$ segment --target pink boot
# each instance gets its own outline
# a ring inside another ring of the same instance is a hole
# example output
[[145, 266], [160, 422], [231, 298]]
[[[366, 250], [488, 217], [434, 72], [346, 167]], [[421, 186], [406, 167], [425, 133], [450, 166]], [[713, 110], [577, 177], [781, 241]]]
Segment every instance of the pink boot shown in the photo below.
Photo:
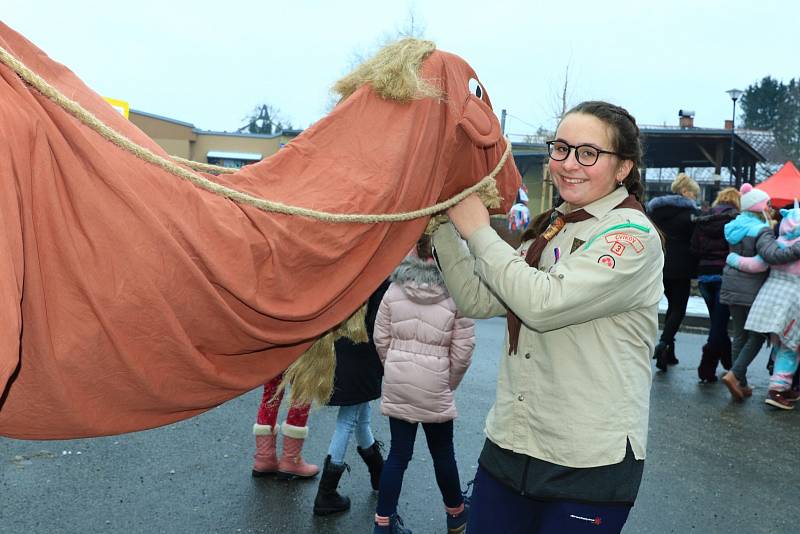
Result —
[[262, 477], [277, 473], [278, 469], [278, 462], [276, 450], [276, 439], [277, 429], [269, 425], [264, 425], [254, 424], [253, 431], [256, 441], [256, 452], [254, 456], [255, 461], [253, 466], [252, 473], [252, 477]]
[[282, 425], [282, 432], [284, 436], [283, 449], [278, 465], [278, 478], [284, 480], [291, 480], [297, 478], [311, 478], [317, 475], [320, 468], [316, 465], [306, 463], [302, 458], [301, 453], [304, 441], [308, 433], [308, 427], [297, 427], [284, 422]]

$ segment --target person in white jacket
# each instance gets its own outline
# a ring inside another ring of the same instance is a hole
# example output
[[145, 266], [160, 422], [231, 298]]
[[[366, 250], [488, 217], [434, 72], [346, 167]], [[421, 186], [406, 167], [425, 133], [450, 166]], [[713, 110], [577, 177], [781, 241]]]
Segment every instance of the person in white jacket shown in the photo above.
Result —
[[453, 393], [461, 381], [470, 364], [475, 342], [473, 321], [461, 315], [449, 294], [431, 252], [430, 237], [424, 236], [417, 245], [416, 256], [410, 254], [392, 274], [392, 282], [380, 305], [374, 329], [374, 342], [384, 366], [381, 411], [390, 418], [391, 444], [389, 454], [382, 471], [375, 521], [374, 533], [411, 533], [403, 525], [396, 511], [404, 474], [412, 455], [418, 424], [422, 423], [433, 462], [436, 479], [444, 502], [448, 532], [459, 533], [465, 530], [469, 512], [464, 503], [453, 446], [453, 421], [457, 416]]

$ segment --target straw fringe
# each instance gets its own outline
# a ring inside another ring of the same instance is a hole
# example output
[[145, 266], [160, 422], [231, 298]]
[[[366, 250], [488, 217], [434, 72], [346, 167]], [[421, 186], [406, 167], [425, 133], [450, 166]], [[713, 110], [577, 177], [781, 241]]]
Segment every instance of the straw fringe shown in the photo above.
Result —
[[326, 405], [332, 395], [336, 360], [334, 342], [338, 339], [344, 337], [351, 339], [355, 344], [369, 341], [366, 329], [366, 303], [334, 330], [328, 332], [320, 338], [294, 362], [286, 370], [278, 391], [283, 391], [289, 384], [289, 399], [292, 404], [311, 404]]

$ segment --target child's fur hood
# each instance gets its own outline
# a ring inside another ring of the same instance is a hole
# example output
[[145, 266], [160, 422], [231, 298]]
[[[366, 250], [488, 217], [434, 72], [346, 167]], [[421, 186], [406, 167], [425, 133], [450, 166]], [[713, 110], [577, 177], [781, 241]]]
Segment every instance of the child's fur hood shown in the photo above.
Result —
[[409, 256], [397, 267], [391, 276], [390, 280], [401, 288], [409, 299], [422, 303], [434, 303], [449, 297], [442, 275], [435, 262], [428, 262], [413, 256]]

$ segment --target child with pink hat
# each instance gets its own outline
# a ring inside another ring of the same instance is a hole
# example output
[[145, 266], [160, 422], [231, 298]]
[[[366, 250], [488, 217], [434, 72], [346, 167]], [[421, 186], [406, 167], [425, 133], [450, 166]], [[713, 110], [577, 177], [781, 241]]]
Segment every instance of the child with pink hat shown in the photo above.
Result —
[[[800, 280], [800, 259], [781, 265], [775, 265], [771, 267], [759, 250], [759, 255], [752, 258], [741, 258], [734, 254], [729, 255], [728, 262], [740, 270], [751, 272], [765, 272], [769, 269], [769, 276], [759, 291], [750, 312], [745, 326], [747, 330], [770, 336], [773, 348], [772, 355], [775, 360], [775, 366], [770, 381], [766, 403], [775, 407], [786, 410], [792, 409], [800, 396], [797, 391], [791, 389], [792, 379], [798, 367], [800, 340]], [[800, 209], [796, 199], [794, 208], [780, 210], [783, 217], [780, 227], [780, 235], [777, 239], [775, 246], [782, 250], [791, 251], [800, 257]]]
[[725, 226], [725, 236], [732, 252], [724, 269], [720, 300], [729, 305], [734, 327], [733, 368], [721, 378], [736, 401], [751, 396], [752, 390], [748, 385], [746, 374], [749, 365], [758, 353], [767, 337], [762, 330], [754, 328], [749, 318], [753, 304], [768, 275], [765, 269], [758, 273], [748, 267], [757, 255], [768, 265], [780, 265], [800, 260], [800, 247], [785, 247], [777, 243], [771, 227], [768, 212], [770, 199], [768, 193], [744, 183], [741, 189], [741, 214]]

